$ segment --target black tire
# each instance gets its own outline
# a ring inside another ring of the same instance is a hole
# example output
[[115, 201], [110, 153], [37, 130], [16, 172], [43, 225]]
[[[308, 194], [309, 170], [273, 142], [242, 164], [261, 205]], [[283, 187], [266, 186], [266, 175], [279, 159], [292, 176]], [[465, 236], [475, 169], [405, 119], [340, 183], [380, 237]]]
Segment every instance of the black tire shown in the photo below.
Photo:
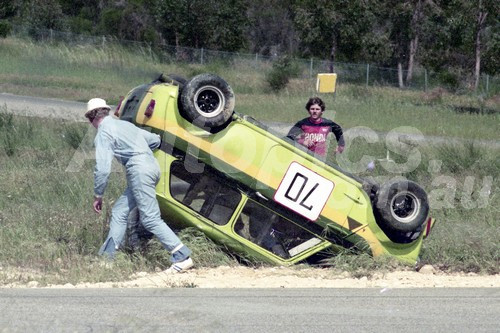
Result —
[[376, 198], [376, 194], [380, 187], [378, 183], [372, 178], [368, 178], [362, 178], [361, 181], [363, 190], [367, 193], [370, 199], [371, 203], [373, 203], [374, 202]]
[[200, 74], [189, 80], [182, 90], [179, 109], [183, 117], [197, 126], [206, 129], [210, 131], [219, 130], [229, 121], [233, 113], [235, 101], [233, 90], [226, 81], [214, 74]]
[[421, 229], [427, 218], [429, 211], [429, 206], [426, 192], [417, 184], [408, 180], [400, 180], [384, 183], [376, 193], [374, 205], [374, 211], [377, 222], [382, 229], [387, 233], [393, 235], [407, 235], [413, 238], [416, 233], [420, 233]]

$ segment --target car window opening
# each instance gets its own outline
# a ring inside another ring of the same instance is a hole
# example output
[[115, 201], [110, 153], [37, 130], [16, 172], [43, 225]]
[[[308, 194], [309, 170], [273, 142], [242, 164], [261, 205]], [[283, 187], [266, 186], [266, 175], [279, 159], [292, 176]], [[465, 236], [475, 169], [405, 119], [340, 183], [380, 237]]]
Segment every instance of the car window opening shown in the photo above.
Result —
[[237, 234], [257, 245], [269, 251], [282, 258], [287, 259], [292, 257], [320, 243], [322, 241], [311, 233], [265, 207], [251, 200], [248, 200], [237, 221], [234, 228]]
[[170, 191], [173, 198], [206, 218], [219, 225], [224, 225], [228, 223], [236, 208], [241, 199], [241, 194], [232, 188], [225, 182], [214, 174], [209, 171], [209, 167], [204, 165], [203, 172], [199, 173], [192, 173], [185, 169], [184, 162], [178, 161], [174, 161], [171, 167]]

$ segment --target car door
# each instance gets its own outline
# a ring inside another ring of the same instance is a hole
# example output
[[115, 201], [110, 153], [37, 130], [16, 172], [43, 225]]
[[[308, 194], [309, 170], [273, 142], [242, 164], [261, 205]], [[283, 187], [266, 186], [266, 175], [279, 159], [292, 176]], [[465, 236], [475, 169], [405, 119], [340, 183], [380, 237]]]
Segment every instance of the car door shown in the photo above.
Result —
[[359, 189], [343, 175], [324, 163], [312, 157], [305, 157], [283, 145], [275, 145], [269, 152], [260, 170], [258, 177], [259, 182], [270, 185], [262, 188], [263, 194], [289, 209], [313, 222], [319, 219], [327, 219], [341, 226], [347, 224], [347, 216], [351, 209], [354, 202], [348, 197], [358, 195]]

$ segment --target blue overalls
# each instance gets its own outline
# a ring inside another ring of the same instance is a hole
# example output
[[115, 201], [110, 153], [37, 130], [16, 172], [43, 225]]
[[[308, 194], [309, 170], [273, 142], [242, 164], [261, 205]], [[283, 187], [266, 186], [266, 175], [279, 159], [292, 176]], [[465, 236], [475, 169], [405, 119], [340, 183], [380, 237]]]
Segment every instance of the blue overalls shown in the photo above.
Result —
[[140, 216], [140, 221], [146, 229], [155, 235], [161, 243], [171, 254], [171, 262], [175, 263], [187, 259], [192, 252], [180, 240], [161, 218], [159, 206], [156, 197], [156, 186], [160, 178], [160, 168], [152, 153], [152, 149], [158, 148], [160, 144], [160, 136], [143, 130], [128, 122], [114, 118], [110, 116], [106, 116], [99, 125], [94, 143], [96, 150], [96, 163], [94, 175], [94, 192], [96, 197], [102, 197], [108, 182], [113, 156], [125, 167], [128, 187], [115, 203], [112, 209], [110, 228], [107, 238], [99, 251], [99, 255], [106, 255], [111, 258], [123, 243], [127, 227], [127, 222], [130, 211], [137, 206]]

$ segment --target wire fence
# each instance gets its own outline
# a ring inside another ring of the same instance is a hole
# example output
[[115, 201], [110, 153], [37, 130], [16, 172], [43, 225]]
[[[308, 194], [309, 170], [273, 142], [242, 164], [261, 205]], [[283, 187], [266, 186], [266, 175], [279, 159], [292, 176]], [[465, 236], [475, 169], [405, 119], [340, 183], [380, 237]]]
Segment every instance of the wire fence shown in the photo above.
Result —
[[[201, 48], [194, 48], [142, 42], [118, 39], [110, 36], [93, 36], [57, 31], [50, 29], [36, 29], [19, 26], [14, 26], [10, 35], [19, 38], [28, 38], [47, 43], [64, 43], [68, 45], [91, 45], [104, 48], [113, 45], [119, 45], [133, 52], [138, 52], [149, 56], [156, 61], [164, 63], [179, 63], [207, 65], [213, 63], [221, 63], [231, 66], [245, 66], [250, 67], [259, 72], [265, 72], [271, 69], [273, 64], [279, 57], [256, 54], [220, 51]], [[388, 86], [399, 87], [398, 71], [396, 68], [382, 67], [370, 64], [331, 62], [327, 60], [294, 58], [293, 62], [298, 78], [314, 78], [319, 73], [327, 73], [333, 67], [333, 72], [337, 73], [340, 82], [368, 86]], [[418, 67], [413, 72], [413, 76], [411, 82], [405, 82], [405, 88], [425, 91], [440, 87], [455, 91], [470, 91], [471, 83], [471, 76], [463, 76], [451, 73], [439, 73]], [[487, 74], [481, 74], [477, 93], [481, 94], [494, 95], [500, 93], [500, 76], [491, 76]], [[402, 70], [402, 77], [406, 78], [408, 71]]]

